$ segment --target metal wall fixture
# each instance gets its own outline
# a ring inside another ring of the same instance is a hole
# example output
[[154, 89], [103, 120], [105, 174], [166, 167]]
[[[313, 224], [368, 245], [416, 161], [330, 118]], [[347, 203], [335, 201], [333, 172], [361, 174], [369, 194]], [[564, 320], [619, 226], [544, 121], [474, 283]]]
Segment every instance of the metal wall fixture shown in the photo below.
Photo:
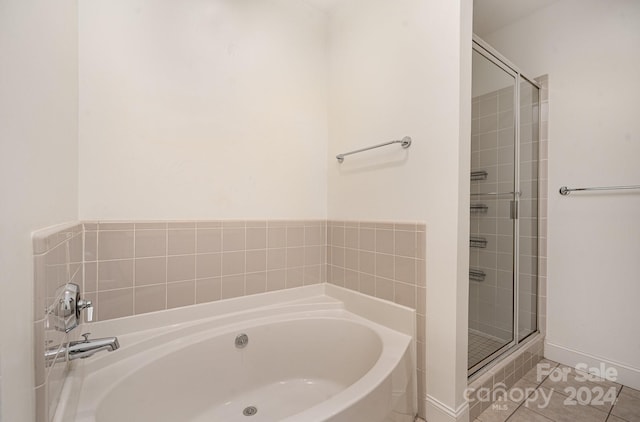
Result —
[[472, 193], [469, 195], [474, 196], [493, 196], [510, 195], [514, 195], [521, 196], [521, 192], [517, 191], [515, 192], [492, 192], [476, 193]]
[[566, 196], [575, 191], [599, 191], [622, 190], [627, 190], [640, 189], [640, 185], [630, 185], [626, 186], [618, 186], [596, 187], [569, 188], [567, 186], [563, 186], [559, 189], [559, 193], [564, 196]]
[[484, 271], [477, 269], [471, 269], [470, 267], [469, 272], [469, 279], [473, 281], [483, 282], [485, 280], [486, 274]]
[[483, 237], [479, 237], [473, 236], [471, 237], [470, 238], [470, 247], [473, 248], [486, 248], [488, 243], [487, 239]]
[[481, 170], [477, 171], [472, 171], [470, 174], [470, 179], [471, 181], [475, 181], [486, 180], [488, 176], [488, 172], [484, 170]]
[[488, 211], [488, 206], [484, 204], [471, 204], [470, 207], [470, 211], [473, 213], [484, 213]]
[[336, 159], [341, 163], [344, 161], [344, 157], [350, 155], [378, 148], [389, 145], [400, 143], [403, 148], [406, 149], [410, 147], [412, 142], [411, 138], [408, 136], [406, 136], [400, 140], [395, 140], [379, 144], [373, 146], [367, 147], [336, 155]]

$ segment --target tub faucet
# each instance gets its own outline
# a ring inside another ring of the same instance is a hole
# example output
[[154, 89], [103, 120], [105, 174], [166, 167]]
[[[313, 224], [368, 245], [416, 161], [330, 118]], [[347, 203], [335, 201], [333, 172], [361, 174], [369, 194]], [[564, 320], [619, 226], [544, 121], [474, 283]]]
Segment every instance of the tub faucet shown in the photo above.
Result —
[[45, 352], [45, 357], [48, 362], [55, 360], [65, 360], [66, 356], [70, 360], [81, 358], [87, 358], [100, 351], [105, 350], [110, 352], [116, 350], [120, 347], [117, 337], [109, 337], [97, 339], [88, 339], [90, 333], [81, 334], [85, 340], [73, 341], [62, 347], [59, 354], [56, 349], [51, 349]]

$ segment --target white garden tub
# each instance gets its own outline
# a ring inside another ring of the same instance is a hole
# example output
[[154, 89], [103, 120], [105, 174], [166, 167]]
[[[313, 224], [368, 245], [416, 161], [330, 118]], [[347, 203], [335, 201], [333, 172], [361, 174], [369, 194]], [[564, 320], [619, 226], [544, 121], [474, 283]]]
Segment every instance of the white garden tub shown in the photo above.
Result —
[[[87, 328], [93, 337], [118, 335], [121, 348], [113, 353], [102, 353], [74, 364], [65, 386], [54, 421], [96, 422], [139, 421], [169, 422], [240, 421], [246, 422], [289, 421], [399, 422], [412, 421], [415, 413], [415, 356], [412, 339], [413, 311], [332, 286], [321, 285], [156, 313], [97, 323]], [[249, 343], [243, 348], [236, 347], [235, 338], [245, 333]], [[368, 315], [373, 321], [356, 313]]]

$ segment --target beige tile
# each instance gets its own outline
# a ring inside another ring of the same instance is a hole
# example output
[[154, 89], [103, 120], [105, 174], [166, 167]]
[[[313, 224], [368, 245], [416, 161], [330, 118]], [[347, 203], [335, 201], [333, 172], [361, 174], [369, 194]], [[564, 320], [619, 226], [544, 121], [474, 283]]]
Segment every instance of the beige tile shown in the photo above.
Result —
[[344, 273], [344, 287], [355, 291], [359, 291], [359, 273], [355, 271], [347, 269], [346, 269]]
[[321, 265], [305, 265], [304, 270], [303, 279], [304, 285], [318, 284], [321, 283], [322, 277]]
[[261, 228], [246, 228], [246, 250], [261, 249], [265, 249], [267, 246], [267, 229], [263, 227]]
[[133, 288], [128, 288], [119, 290], [101, 291], [98, 292], [98, 303], [97, 316], [101, 321], [116, 318], [133, 315]]
[[221, 296], [221, 277], [213, 277], [215, 278], [202, 279], [196, 280], [196, 303], [203, 303], [215, 301], [220, 300]]
[[195, 253], [196, 243], [195, 241], [196, 235], [195, 229], [175, 229], [171, 230], [168, 230], [168, 255], [178, 255], [193, 254]]
[[562, 392], [569, 387], [576, 389], [582, 387], [586, 387], [592, 390], [594, 387], [611, 388], [615, 388], [619, 391], [622, 385], [612, 382], [598, 379], [588, 374], [563, 365], [560, 365], [552, 371], [541, 385], [547, 388], [554, 388], [554, 389]]
[[98, 231], [98, 259], [103, 260], [133, 258], [134, 254], [134, 231]]
[[395, 303], [415, 309], [416, 307], [416, 289], [415, 285], [411, 285], [399, 282], [394, 282], [394, 301]]
[[359, 248], [359, 242], [358, 233], [359, 231], [357, 227], [347, 227], [349, 228], [345, 228], [345, 246], [346, 248], [357, 249]]
[[245, 227], [248, 228], [266, 228], [267, 226], [267, 221], [265, 220], [249, 220], [245, 221]]
[[331, 282], [339, 286], [344, 286], [344, 277], [345, 273], [344, 268], [331, 265], [328, 269], [330, 272]]
[[166, 297], [167, 295], [166, 284], [161, 284], [159, 285], [136, 287], [134, 290], [134, 308], [135, 314], [139, 314], [167, 309], [166, 308]]
[[375, 230], [368, 228], [362, 228], [362, 225], [359, 231], [359, 249], [366, 251], [376, 251], [376, 235]]
[[302, 227], [287, 227], [286, 235], [287, 237], [286, 243], [287, 247], [300, 247], [304, 246], [305, 240], [305, 228], [301, 226]]
[[41, 386], [45, 381], [46, 374], [45, 361], [45, 327], [44, 328], [45, 321], [41, 320], [42, 321], [35, 322], [32, 327], [34, 336], [33, 338], [34, 344], [34, 386]]
[[222, 275], [225, 276], [231, 275], [242, 274], [245, 272], [245, 251], [239, 252], [222, 252]]
[[375, 244], [376, 252], [381, 253], [390, 254], [394, 253], [394, 230], [386, 230], [376, 229], [375, 234]]
[[375, 275], [378, 277], [383, 277], [389, 279], [393, 279], [394, 275], [394, 256], [380, 253], [376, 253], [375, 258]]
[[371, 296], [375, 296], [375, 276], [361, 272], [359, 275], [359, 290], [361, 293], [366, 294]]
[[249, 273], [262, 271], [266, 271], [266, 261], [267, 251], [264, 249], [260, 250], [250, 250], [246, 251], [246, 272]]
[[384, 278], [376, 277], [375, 280], [375, 296], [382, 299], [386, 300], [393, 301], [394, 297], [394, 290], [393, 281]]
[[637, 395], [629, 394], [626, 391], [624, 394], [620, 394], [611, 411], [611, 414], [618, 417], [628, 421], [640, 421], [640, 399]]
[[133, 230], [134, 228], [134, 223], [120, 222], [99, 222], [98, 225], [98, 230], [100, 231], [119, 230]]
[[265, 271], [259, 271], [261, 272], [256, 272], [245, 275], [245, 294], [249, 295], [254, 294], [262, 293], [266, 292], [266, 282], [267, 276]]
[[640, 390], [638, 390], [625, 386], [623, 386], [621, 391], [620, 394], [623, 394], [637, 399], [640, 400]]
[[375, 254], [371, 252], [359, 251], [359, 271], [365, 273], [375, 275], [375, 267], [376, 263], [375, 258]]
[[286, 248], [280, 248], [276, 249], [267, 249], [267, 269], [270, 270], [282, 269], [286, 268]]
[[93, 292], [97, 291], [98, 284], [97, 283], [97, 262], [88, 262], [84, 264], [84, 276], [85, 274], [84, 283], [84, 287], [83, 292]]
[[331, 244], [334, 246], [340, 247], [344, 247], [345, 241], [345, 228], [340, 226], [334, 226], [331, 230]]
[[312, 227], [305, 227], [305, 246], [317, 246], [324, 245], [324, 232], [322, 226], [314, 226]]
[[192, 221], [171, 221], [167, 223], [167, 227], [170, 229], [195, 229], [196, 225], [196, 222]]
[[167, 283], [167, 309], [191, 305], [195, 304], [195, 280], [171, 283]]
[[[572, 422], [576, 421], [587, 422], [604, 422], [608, 414], [588, 405], [578, 404], [566, 404], [567, 397], [557, 391], [553, 391], [544, 387], [539, 387], [538, 391], [534, 392], [531, 396], [523, 405], [529, 409], [550, 419], [557, 422]], [[543, 397], [539, 390], [544, 390], [544, 397], [551, 397], [547, 405]]]
[[418, 256], [416, 248], [416, 232], [400, 231], [395, 231], [395, 240], [395, 254], [407, 257], [416, 257]]
[[221, 258], [222, 254], [218, 253], [214, 253], [210, 254], [202, 254], [196, 255], [196, 279], [217, 277], [221, 276], [221, 269], [222, 263]]
[[425, 315], [426, 315], [426, 288], [418, 287], [417, 288], [417, 301], [416, 306], [417, 306], [416, 310], [418, 314]]
[[97, 244], [98, 232], [85, 232], [85, 236], [84, 257], [85, 261], [97, 261]]
[[33, 279], [34, 299], [34, 309], [33, 316], [35, 322], [45, 317], [47, 298], [46, 277], [46, 260], [44, 255], [34, 256], [34, 275]]
[[553, 420], [548, 418], [525, 407], [521, 406], [521, 407], [517, 409], [515, 413], [510, 417], [509, 422], [554, 422]]
[[165, 256], [167, 252], [166, 246], [167, 238], [167, 230], [137, 230], [135, 233], [135, 255], [137, 258], [142, 257], [150, 257]]
[[140, 286], [153, 284], [166, 283], [166, 257], [160, 258], [144, 258], [135, 260], [135, 267], [134, 286]]
[[331, 261], [330, 261], [333, 266], [341, 267], [344, 268], [345, 264], [345, 248], [336, 246], [332, 246], [330, 249], [330, 255]]
[[305, 246], [305, 254], [304, 261], [305, 265], [317, 265], [322, 264], [322, 260], [323, 246]]
[[611, 414], [610, 414], [606, 421], [607, 422], [630, 422], [625, 420]]
[[345, 251], [345, 260], [344, 264], [345, 268], [350, 270], [357, 271], [359, 270], [359, 254], [358, 250], [354, 249], [350, 249], [346, 248]]
[[45, 384], [35, 388], [35, 408], [36, 422], [49, 422], [48, 402], [47, 387]]
[[225, 228], [242, 228], [246, 226], [246, 224], [244, 220], [226, 220], [222, 221], [222, 227]]
[[395, 256], [394, 262], [395, 270], [395, 280], [414, 285], [416, 284], [416, 261], [414, 258], [410, 258], [399, 256]]
[[268, 227], [267, 232], [267, 248], [282, 248], [286, 246], [286, 227]]
[[299, 287], [303, 286], [303, 267], [297, 267], [293, 268], [287, 268], [286, 273], [286, 279], [285, 284], [286, 288], [290, 288]]
[[196, 249], [197, 253], [216, 253], [222, 251], [222, 230], [218, 228], [218, 229], [204, 229], [199, 228], [196, 233]]
[[167, 223], [165, 222], [138, 222], [134, 223], [136, 231], [141, 230], [154, 230], [156, 229], [165, 231], [167, 227]]
[[222, 234], [223, 251], [227, 252], [238, 251], [244, 251], [246, 244], [246, 234], [244, 228], [224, 228]]
[[134, 259], [128, 259], [127, 260], [107, 261], [102, 261], [98, 262], [98, 290], [108, 290], [132, 287], [133, 285], [133, 275]]
[[300, 267], [304, 265], [304, 251], [305, 253], [304, 247], [301, 246], [297, 247], [290, 247], [286, 248], [286, 264], [287, 268]]
[[286, 278], [286, 270], [282, 269], [274, 270], [267, 271], [267, 291], [271, 291], [280, 290], [285, 288]]
[[181, 256], [169, 256], [167, 259], [167, 282], [190, 280], [195, 278], [195, 255], [183, 255]]
[[245, 294], [244, 281], [244, 275], [235, 275], [231, 276], [223, 276], [221, 279], [221, 298], [224, 299], [232, 298], [242, 296]]

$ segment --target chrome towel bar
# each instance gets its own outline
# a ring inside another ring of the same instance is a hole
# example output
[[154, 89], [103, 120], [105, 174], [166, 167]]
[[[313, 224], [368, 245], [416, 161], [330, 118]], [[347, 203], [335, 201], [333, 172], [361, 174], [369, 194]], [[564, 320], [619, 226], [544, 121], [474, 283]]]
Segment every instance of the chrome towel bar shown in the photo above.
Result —
[[469, 279], [475, 281], [481, 282], [485, 280], [486, 274], [484, 271], [477, 269], [470, 268], [469, 271]]
[[640, 189], [640, 185], [629, 185], [627, 186], [618, 186], [596, 187], [569, 188], [567, 186], [563, 186], [559, 189], [559, 193], [564, 196], [568, 195], [574, 191], [596, 191], [621, 190]]
[[370, 150], [389, 145], [397, 143], [400, 143], [403, 148], [410, 148], [412, 141], [409, 136], [405, 136], [402, 140], [395, 140], [364, 148], [336, 155], [336, 159], [341, 163], [344, 161], [344, 157], [350, 155]]

